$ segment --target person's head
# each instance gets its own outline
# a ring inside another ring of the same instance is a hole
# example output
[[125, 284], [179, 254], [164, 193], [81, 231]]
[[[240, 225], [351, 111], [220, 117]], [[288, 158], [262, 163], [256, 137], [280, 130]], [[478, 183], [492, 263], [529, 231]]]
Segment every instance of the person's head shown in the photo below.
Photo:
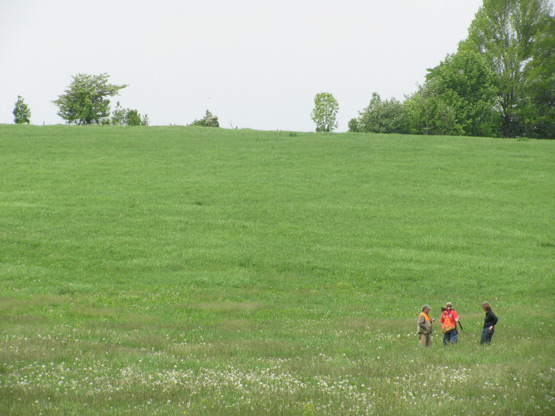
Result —
[[429, 314], [430, 311], [430, 307], [427, 305], [423, 305], [422, 309], [422, 313], [423, 312], [427, 314]]
[[452, 310], [453, 308], [453, 306], [451, 302], [446, 302], [446, 309], [448, 310]]
[[482, 307], [485, 312], [491, 311], [491, 305], [487, 302], [483, 302]]

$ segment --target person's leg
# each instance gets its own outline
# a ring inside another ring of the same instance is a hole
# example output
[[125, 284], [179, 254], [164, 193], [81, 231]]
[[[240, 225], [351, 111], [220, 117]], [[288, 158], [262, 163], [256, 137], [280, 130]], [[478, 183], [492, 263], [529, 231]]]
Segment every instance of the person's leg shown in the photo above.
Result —
[[444, 333], [443, 340], [443, 345], [446, 346], [448, 345], [449, 335], [449, 333]]
[[482, 345], [487, 344], [487, 331], [490, 331], [486, 328], [484, 328], [481, 334], [481, 338], [480, 343]]
[[484, 330], [486, 333], [486, 344], [490, 345], [491, 343], [492, 338], [494, 334], [494, 330], [493, 328], [490, 332], [489, 328], [484, 329]]
[[419, 344], [422, 346], [426, 346], [426, 335], [425, 335], [421, 333], [417, 334], [419, 335]]
[[432, 336], [433, 335], [429, 334], [427, 335], [426, 336], [426, 346], [429, 347], [432, 345]]
[[450, 343], [454, 344], [457, 343], [458, 335], [457, 331], [455, 329], [451, 331], [450, 332]]

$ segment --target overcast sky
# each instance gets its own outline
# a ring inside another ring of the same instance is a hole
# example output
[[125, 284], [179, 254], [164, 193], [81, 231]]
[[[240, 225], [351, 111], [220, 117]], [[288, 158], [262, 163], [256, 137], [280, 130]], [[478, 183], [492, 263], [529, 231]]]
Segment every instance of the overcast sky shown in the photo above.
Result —
[[100, 0], [0, 0], [0, 123], [13, 123], [13, 110], [18, 95], [22, 96], [32, 111], [31, 124], [63, 124], [52, 101], [67, 89], [76, 73], [98, 74], [108, 73], [113, 84], [129, 84], [113, 101], [148, 114], [152, 125], [187, 124], [202, 117], [207, 109], [220, 118], [220, 126], [272, 130], [314, 131], [314, 126], [310, 116], [317, 92], [331, 92], [339, 103], [339, 131], [347, 131], [347, 122], [368, 105], [373, 91], [385, 98], [395, 97], [401, 101], [423, 83], [427, 68], [433, 68], [450, 53], [456, 52], [458, 42], [466, 38], [468, 28], [481, 4], [481, 0]]

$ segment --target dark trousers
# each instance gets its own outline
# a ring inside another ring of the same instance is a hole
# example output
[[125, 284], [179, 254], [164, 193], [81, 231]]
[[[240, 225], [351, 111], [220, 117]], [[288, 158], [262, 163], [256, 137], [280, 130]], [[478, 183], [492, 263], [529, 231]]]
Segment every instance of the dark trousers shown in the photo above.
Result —
[[481, 335], [481, 344], [490, 344], [495, 331], [495, 329], [494, 328], [490, 330], [489, 328], [484, 328]]
[[457, 339], [458, 333], [456, 329], [454, 329], [446, 333], [444, 333], [443, 344], [446, 346], [450, 344], [453, 344], [457, 342]]

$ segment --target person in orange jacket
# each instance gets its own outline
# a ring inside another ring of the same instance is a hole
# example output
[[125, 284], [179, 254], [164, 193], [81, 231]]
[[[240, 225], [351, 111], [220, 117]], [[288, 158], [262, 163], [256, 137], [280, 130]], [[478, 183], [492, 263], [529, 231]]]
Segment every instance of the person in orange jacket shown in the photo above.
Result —
[[444, 333], [443, 344], [446, 346], [456, 343], [458, 334], [457, 328], [457, 324], [459, 321], [459, 317], [457, 313], [453, 308], [452, 302], [447, 302], [446, 305], [445, 310], [442, 314], [440, 321], [442, 325], [442, 332]]
[[417, 329], [419, 336], [419, 341], [420, 345], [427, 347], [432, 346], [432, 323], [435, 322], [435, 318], [429, 318], [430, 308], [427, 304], [422, 307], [422, 312], [419, 314], [417, 322]]

